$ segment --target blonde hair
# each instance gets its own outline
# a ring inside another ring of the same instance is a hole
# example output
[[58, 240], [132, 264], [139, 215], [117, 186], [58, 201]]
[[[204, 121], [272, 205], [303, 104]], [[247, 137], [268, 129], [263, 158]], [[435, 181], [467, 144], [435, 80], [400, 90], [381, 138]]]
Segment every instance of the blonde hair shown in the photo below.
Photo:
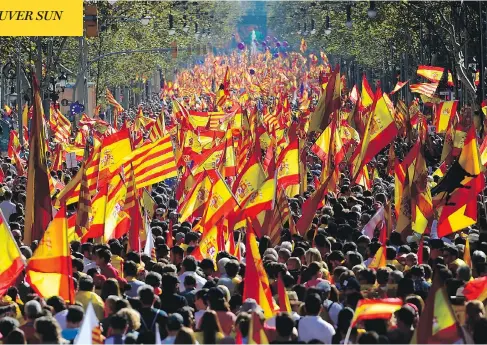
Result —
[[312, 262], [316, 261], [321, 263], [322, 262], [322, 258], [320, 253], [318, 249], [314, 248], [311, 248], [306, 251], [305, 256], [306, 263], [309, 265]]
[[138, 330], [141, 326], [140, 314], [136, 311], [134, 309], [128, 308], [124, 308], [117, 312], [117, 315], [121, 316], [127, 319], [128, 321], [128, 325], [130, 330]]

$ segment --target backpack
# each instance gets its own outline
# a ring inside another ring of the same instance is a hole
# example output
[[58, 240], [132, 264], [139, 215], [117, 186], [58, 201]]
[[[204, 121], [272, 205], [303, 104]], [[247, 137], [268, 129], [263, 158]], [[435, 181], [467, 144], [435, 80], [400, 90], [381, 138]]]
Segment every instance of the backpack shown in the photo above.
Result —
[[329, 323], [333, 326], [335, 326], [333, 321], [331, 319], [329, 312], [333, 304], [337, 302], [331, 302], [325, 309], [324, 307], [320, 315], [322, 318], [324, 320]]

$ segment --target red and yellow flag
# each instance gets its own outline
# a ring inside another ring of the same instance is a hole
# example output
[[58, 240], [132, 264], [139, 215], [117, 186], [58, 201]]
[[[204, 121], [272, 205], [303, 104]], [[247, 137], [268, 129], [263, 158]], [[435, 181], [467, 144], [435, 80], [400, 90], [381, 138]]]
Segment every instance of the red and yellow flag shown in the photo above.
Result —
[[352, 321], [351, 328], [359, 322], [364, 320], [381, 319], [385, 319], [387, 320], [391, 318], [394, 312], [400, 309], [403, 303], [401, 299], [397, 298], [387, 298], [383, 299], [364, 299], [359, 301], [356, 308]]
[[444, 101], [436, 106], [435, 123], [436, 129], [436, 133], [445, 133], [449, 125], [451, 120], [456, 113], [458, 104], [458, 101]]
[[128, 128], [120, 131], [105, 138], [102, 143], [100, 155], [98, 177], [98, 184], [101, 186], [108, 182], [117, 169], [122, 165], [126, 156], [132, 152]]
[[294, 185], [298, 185], [300, 183], [299, 176], [299, 163], [300, 165], [299, 156], [299, 145], [297, 139], [289, 143], [287, 147], [281, 152], [279, 156], [276, 164], [277, 170], [277, 184], [283, 188]]
[[374, 94], [369, 84], [365, 74], [363, 74], [362, 82], [361, 99], [361, 103], [364, 108], [371, 106], [374, 102]]
[[256, 236], [252, 228], [249, 226], [246, 236], [246, 264], [245, 281], [243, 299], [252, 298], [260, 305], [264, 312], [264, 316], [267, 318], [272, 317], [276, 310], [267, 274], [264, 269], [262, 261], [256, 239]]
[[442, 67], [420, 65], [419, 67], [418, 65], [417, 75], [422, 76], [430, 81], [434, 83], [439, 83], [442, 78], [444, 72], [444, 68]]
[[269, 342], [263, 327], [259, 316], [256, 312], [252, 312], [251, 317], [248, 333], [248, 344], [259, 344], [257, 345], [264, 344], [268, 344]]
[[12, 234], [7, 222], [6, 222], [2, 213], [0, 211], [0, 250], [2, 254], [2, 260], [0, 260], [0, 296], [3, 296], [10, 286], [15, 286], [15, 282], [19, 274], [23, 271], [25, 264], [22, 258], [22, 255]]
[[363, 166], [369, 162], [386, 146], [395, 138], [398, 132], [394, 119], [391, 114], [386, 98], [386, 95], [378, 88], [376, 95], [376, 99], [373, 112], [370, 116], [368, 121], [363, 140], [355, 151], [360, 153], [358, 153], [353, 163], [353, 179], [355, 180]]
[[425, 306], [421, 315], [410, 344], [445, 344], [466, 343], [461, 329], [451, 305], [444, 285], [442, 284], [440, 275], [436, 273], [426, 301]]
[[49, 187], [49, 174], [47, 166], [46, 146], [46, 142], [43, 117], [43, 111], [41, 98], [37, 79], [33, 74], [34, 100], [34, 112], [31, 124], [31, 129], [29, 149], [30, 149], [28, 167], [26, 195], [25, 218], [24, 243], [29, 244], [35, 240], [40, 240], [48, 226], [52, 218], [52, 210], [51, 195]]
[[463, 293], [467, 300], [478, 300], [482, 302], [487, 298], [487, 276], [483, 276], [485, 277], [480, 277], [472, 280], [466, 283]]
[[64, 205], [58, 212], [46, 230], [43, 237], [33, 255], [29, 261], [26, 268], [26, 280], [30, 285], [41, 297], [46, 298], [53, 296], [59, 296], [65, 300], [74, 303], [74, 287], [72, 273], [71, 255], [68, 240], [68, 223]]
[[287, 293], [284, 284], [282, 277], [282, 273], [280, 273], [278, 278], [277, 281], [278, 295], [280, 311], [282, 312], [286, 312], [291, 313], [292, 311]]

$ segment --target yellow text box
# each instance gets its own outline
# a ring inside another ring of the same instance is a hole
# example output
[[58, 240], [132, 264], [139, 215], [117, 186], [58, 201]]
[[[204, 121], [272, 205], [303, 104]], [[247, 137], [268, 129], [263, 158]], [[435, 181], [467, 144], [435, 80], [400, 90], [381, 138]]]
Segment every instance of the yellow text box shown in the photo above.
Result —
[[83, 0], [0, 0], [0, 36], [83, 36]]

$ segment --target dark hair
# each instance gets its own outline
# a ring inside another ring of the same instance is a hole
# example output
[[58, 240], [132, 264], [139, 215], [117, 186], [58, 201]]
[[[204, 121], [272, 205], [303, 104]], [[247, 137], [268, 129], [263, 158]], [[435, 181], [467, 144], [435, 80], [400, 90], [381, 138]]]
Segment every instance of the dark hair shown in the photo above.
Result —
[[146, 277], [145, 279], [145, 283], [153, 287], [160, 287], [161, 285], [162, 279], [162, 275], [156, 272], [149, 272]]
[[137, 266], [135, 262], [130, 260], [125, 262], [124, 263], [123, 268], [123, 272], [125, 276], [136, 276], [137, 274]]
[[68, 307], [68, 312], [66, 318], [67, 321], [73, 323], [79, 323], [83, 320], [84, 314], [83, 308], [77, 305], [72, 305]]
[[19, 327], [20, 325], [19, 321], [14, 318], [10, 317], [3, 317], [1, 318], [0, 319], [0, 333], [3, 335], [7, 335], [13, 330]]
[[319, 295], [315, 293], [310, 293], [312, 294], [307, 294], [305, 301], [306, 314], [310, 315], [318, 315], [321, 309], [322, 302], [320, 297]]
[[110, 317], [109, 325], [110, 327], [111, 328], [115, 330], [125, 330], [125, 329], [128, 325], [128, 320], [124, 317], [120, 315], [115, 314]]
[[61, 297], [57, 296], [51, 296], [46, 300], [46, 304], [49, 306], [51, 306], [54, 310], [55, 313], [58, 313], [66, 309], [66, 304], [64, 300]]
[[369, 332], [362, 333], [358, 339], [358, 344], [379, 344], [379, 335], [374, 331], [369, 331]]
[[138, 290], [138, 293], [139, 299], [143, 305], [151, 305], [154, 303], [155, 295], [154, 291], [152, 287], [148, 285], [143, 285], [145, 286], [141, 286]]
[[279, 313], [276, 317], [276, 330], [279, 335], [283, 337], [290, 337], [292, 334], [295, 323], [290, 314], [285, 312], [281, 312], [283, 313]]
[[185, 271], [189, 271], [192, 272], [196, 271], [197, 267], [197, 262], [195, 258], [193, 256], [189, 255], [190, 256], [186, 256], [182, 262], [182, 267], [183, 267]]
[[172, 251], [173, 255], [178, 255], [183, 256], [184, 254], [184, 250], [179, 246], [174, 246], [171, 249], [171, 253]]
[[128, 253], [127, 252], [126, 257], [127, 261], [132, 261], [136, 263], [136, 264], [139, 263], [140, 265], [140, 254], [137, 252], [132, 251]]
[[47, 316], [42, 316], [44, 317], [37, 318], [34, 324], [36, 332], [40, 335], [40, 339], [42, 343], [54, 343], [59, 344], [61, 339], [61, 330], [59, 325], [57, 321], [53, 317]]
[[107, 248], [102, 248], [97, 251], [96, 254], [98, 257], [99, 258], [104, 260], [106, 262], [104, 263], [109, 263], [111, 260], [111, 254], [110, 250], [106, 249]]
[[27, 344], [24, 332], [20, 329], [16, 328], [18, 329], [13, 329], [7, 336], [5, 340], [5, 344]]
[[215, 311], [209, 310], [202, 315], [200, 323], [200, 329], [203, 333], [203, 344], [217, 344], [216, 333], [218, 332], [222, 332], [220, 324], [218, 320], [218, 317]]
[[240, 265], [238, 261], [234, 260], [231, 260], [225, 264], [225, 270], [227, 274], [230, 278], [232, 278], [236, 277], [239, 272], [240, 268]]
[[100, 295], [104, 302], [108, 297], [108, 296], [113, 295], [120, 297], [120, 289], [119, 284], [117, 280], [113, 278], [110, 278], [103, 282], [103, 283]]
[[76, 268], [78, 272], [83, 272], [84, 269], [84, 265], [83, 260], [82, 260], [78, 258], [73, 258], [72, 261], [72, 266]]
[[178, 285], [179, 281], [177, 275], [174, 273], [165, 273], [162, 277], [162, 289], [165, 294], [173, 294], [178, 292]]
[[84, 276], [82, 276], [79, 281], [79, 290], [82, 291], [92, 291], [94, 287], [94, 282], [92, 277], [88, 275]]
[[191, 275], [186, 275], [184, 279], [184, 285], [187, 286], [196, 286], [196, 281], [195, 277]]

